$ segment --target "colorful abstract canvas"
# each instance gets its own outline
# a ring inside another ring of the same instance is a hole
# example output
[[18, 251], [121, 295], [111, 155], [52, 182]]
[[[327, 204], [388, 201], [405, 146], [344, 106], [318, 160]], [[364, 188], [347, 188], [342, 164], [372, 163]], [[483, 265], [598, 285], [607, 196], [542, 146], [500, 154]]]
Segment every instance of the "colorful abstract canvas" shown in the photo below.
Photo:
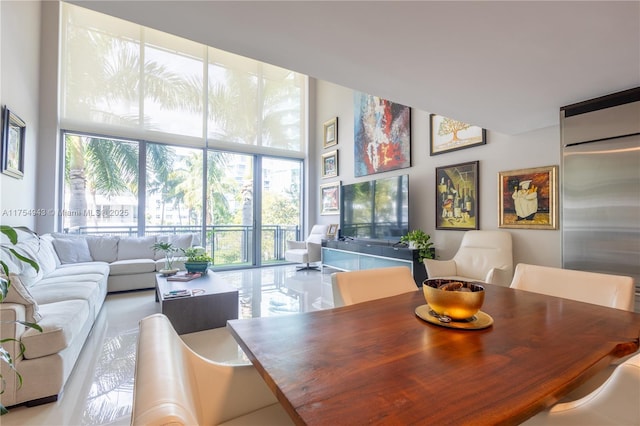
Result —
[[378, 97], [356, 92], [354, 96], [354, 175], [357, 177], [410, 167], [410, 108]]

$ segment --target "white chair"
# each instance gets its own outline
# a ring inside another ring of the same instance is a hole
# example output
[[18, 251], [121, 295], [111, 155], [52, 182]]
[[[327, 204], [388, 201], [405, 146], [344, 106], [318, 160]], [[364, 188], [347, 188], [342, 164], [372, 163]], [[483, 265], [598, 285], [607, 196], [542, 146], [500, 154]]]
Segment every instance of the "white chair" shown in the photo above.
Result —
[[410, 292], [419, 290], [408, 267], [401, 266], [399, 267], [379, 268], [366, 270], [343, 272], [338, 272], [331, 275], [334, 305], [336, 307], [351, 305], [357, 303], [368, 301]]
[[285, 425], [294, 423], [252, 365], [227, 365], [211, 361], [200, 356], [190, 349], [177, 334], [165, 315], [155, 314], [141, 320], [137, 351], [134, 387], [134, 400], [131, 422], [132, 426], [153, 425]]
[[603, 426], [608, 425], [640, 425], [640, 353], [617, 366], [612, 375], [599, 387], [589, 394], [582, 398], [571, 402], [559, 403], [547, 410], [539, 413], [522, 424], [527, 426], [538, 425], [574, 425], [578, 426], [591, 425]]
[[634, 310], [634, 298], [635, 288], [632, 277], [565, 269], [519, 263], [516, 267], [510, 287], [523, 290], [595, 304], [603, 306], [632, 311]]
[[458, 251], [451, 260], [423, 259], [429, 279], [438, 278], [469, 280], [475, 280], [504, 286], [508, 286], [512, 279], [513, 269], [512, 239], [510, 233], [505, 231], [486, 231], [474, 230], [465, 232]]
[[318, 269], [318, 266], [310, 266], [310, 263], [318, 262], [321, 261], [321, 240], [327, 237], [328, 225], [314, 225], [305, 241], [287, 241], [287, 248], [285, 252], [285, 260], [292, 262], [305, 264], [307, 265], [296, 269], [300, 270]]

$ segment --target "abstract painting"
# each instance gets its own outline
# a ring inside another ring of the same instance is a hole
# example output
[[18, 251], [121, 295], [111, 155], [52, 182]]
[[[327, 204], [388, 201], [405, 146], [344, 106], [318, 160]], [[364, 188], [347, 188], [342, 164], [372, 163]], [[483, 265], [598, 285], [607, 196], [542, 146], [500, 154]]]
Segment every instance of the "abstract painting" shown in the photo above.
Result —
[[376, 96], [355, 92], [354, 100], [354, 175], [357, 177], [410, 167], [410, 120], [411, 112], [409, 107], [388, 101]]

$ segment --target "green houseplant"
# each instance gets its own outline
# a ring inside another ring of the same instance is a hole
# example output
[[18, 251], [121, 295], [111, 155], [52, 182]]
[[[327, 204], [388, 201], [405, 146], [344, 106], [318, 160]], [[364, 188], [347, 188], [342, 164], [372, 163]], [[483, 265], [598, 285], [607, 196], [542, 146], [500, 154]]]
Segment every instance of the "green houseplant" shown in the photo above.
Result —
[[179, 268], [174, 268], [173, 265], [174, 256], [178, 249], [170, 242], [158, 241], [150, 247], [155, 251], [159, 251], [164, 252], [165, 256], [165, 268], [159, 271], [162, 275], [172, 275], [178, 272]]
[[405, 235], [400, 238], [400, 242], [408, 244], [409, 248], [418, 249], [419, 253], [420, 259], [431, 259], [434, 257], [433, 248], [433, 244], [430, 240], [430, 236], [420, 229], [416, 229], [409, 232]]
[[[18, 235], [15, 229], [22, 229], [28, 232], [34, 233], [26, 228], [15, 228], [5, 225], [0, 225], [0, 231], [4, 238], [9, 240], [10, 244], [2, 242], [1, 246], [22, 262], [26, 263], [39, 272], [39, 265], [33, 260], [21, 254], [12, 247], [18, 243]], [[23, 343], [12, 338], [0, 339], [0, 360], [8, 365], [15, 373], [17, 377], [19, 386], [22, 386], [22, 377], [15, 368], [14, 360], [9, 352], [2, 345], [7, 342], [13, 341], [19, 344], [20, 351], [16, 357], [20, 357], [24, 354], [25, 348]], [[1, 274], [0, 279], [0, 303], [4, 302], [11, 286], [10, 271], [9, 266], [4, 261], [0, 259]], [[11, 321], [39, 331], [42, 332], [42, 328], [38, 324], [24, 321]], [[4, 377], [0, 373], [0, 394], [4, 393], [5, 387], [5, 382]], [[0, 416], [9, 412], [0, 402]]]
[[189, 273], [194, 273], [198, 272], [203, 274], [203, 275], [207, 274], [208, 268], [213, 263], [213, 258], [208, 255], [202, 247], [190, 247], [181, 250], [187, 258], [185, 262], [185, 267]]

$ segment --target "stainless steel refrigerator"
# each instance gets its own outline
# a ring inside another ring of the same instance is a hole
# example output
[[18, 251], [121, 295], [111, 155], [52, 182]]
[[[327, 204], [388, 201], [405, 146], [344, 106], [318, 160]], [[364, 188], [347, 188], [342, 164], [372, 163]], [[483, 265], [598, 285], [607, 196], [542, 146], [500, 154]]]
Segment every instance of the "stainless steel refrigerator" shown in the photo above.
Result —
[[561, 178], [561, 196], [562, 260], [563, 268], [632, 276], [636, 286], [635, 311], [640, 313], [640, 87], [620, 93], [561, 108], [562, 159]]

